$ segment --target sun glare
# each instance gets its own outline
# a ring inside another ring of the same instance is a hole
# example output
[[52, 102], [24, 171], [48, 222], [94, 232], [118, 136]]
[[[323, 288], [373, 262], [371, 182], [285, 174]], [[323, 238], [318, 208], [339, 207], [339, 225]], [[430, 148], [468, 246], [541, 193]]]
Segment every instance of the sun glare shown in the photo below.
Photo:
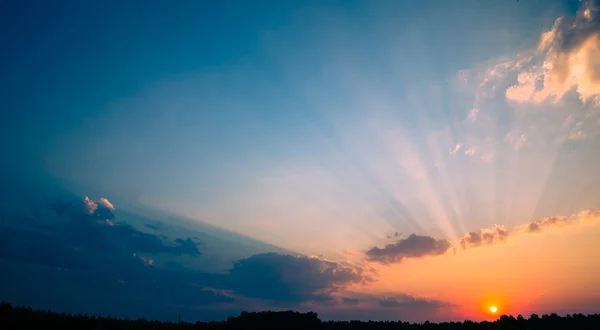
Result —
[[489, 309], [491, 313], [496, 313], [497, 311], [497, 307], [495, 306], [491, 306]]

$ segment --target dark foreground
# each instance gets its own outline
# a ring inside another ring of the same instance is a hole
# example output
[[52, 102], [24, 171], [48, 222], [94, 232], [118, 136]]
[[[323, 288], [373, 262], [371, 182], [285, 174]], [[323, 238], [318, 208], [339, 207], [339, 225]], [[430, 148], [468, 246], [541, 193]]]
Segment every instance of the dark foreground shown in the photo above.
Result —
[[124, 320], [107, 317], [80, 315], [60, 314], [49, 311], [34, 310], [30, 308], [16, 307], [6, 303], [0, 303], [0, 329], [4, 330], [15, 329], [161, 329], [289, 329], [329, 329], [333, 330], [356, 329], [524, 329], [566, 329], [570, 330], [581, 329], [600, 329], [600, 314], [587, 315], [579, 314], [569, 315], [562, 317], [555, 314], [539, 316], [534, 314], [527, 319], [522, 317], [502, 316], [494, 322], [483, 322], [479, 323], [470, 321], [459, 322], [412, 324], [407, 322], [343, 321], [321, 321], [315, 313], [281, 312], [270, 312], [251, 313], [243, 312], [237, 317], [230, 317], [227, 321], [215, 322], [198, 322], [194, 323], [180, 322], [163, 322], [142, 320]]

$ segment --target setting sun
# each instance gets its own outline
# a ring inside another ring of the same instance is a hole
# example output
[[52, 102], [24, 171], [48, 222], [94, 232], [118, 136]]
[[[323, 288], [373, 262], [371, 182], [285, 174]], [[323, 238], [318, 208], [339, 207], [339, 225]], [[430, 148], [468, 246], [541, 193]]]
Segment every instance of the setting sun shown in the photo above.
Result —
[[495, 306], [491, 306], [489, 310], [491, 311], [489, 312], [496, 313], [497, 311], [497, 307]]

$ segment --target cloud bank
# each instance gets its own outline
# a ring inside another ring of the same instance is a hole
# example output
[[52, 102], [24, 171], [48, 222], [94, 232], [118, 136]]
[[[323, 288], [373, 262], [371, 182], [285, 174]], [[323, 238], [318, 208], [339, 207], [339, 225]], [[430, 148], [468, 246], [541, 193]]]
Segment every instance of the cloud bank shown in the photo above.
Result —
[[568, 226], [585, 225], [590, 225], [597, 224], [600, 220], [600, 209], [594, 209], [592, 210], [585, 210], [569, 216], [556, 216], [544, 218], [527, 223], [507, 230], [502, 226], [496, 225], [490, 229], [482, 229], [478, 232], [470, 232], [460, 239], [458, 244], [462, 249], [466, 249], [488, 245], [502, 244], [506, 242], [509, 237], [522, 234], [536, 234], [552, 228], [560, 228]]
[[[140, 317], [169, 320], [179, 312], [191, 320], [223, 319], [242, 310], [261, 310], [266, 308], [313, 309], [341, 318], [356, 318], [356, 308], [370, 309], [361, 318], [369, 318], [378, 313], [383, 317], [390, 317], [407, 310], [429, 313], [439, 307], [438, 303], [396, 294], [397, 305], [388, 307], [383, 313], [379, 296], [356, 296], [346, 291], [349, 286], [369, 284], [375, 280], [372, 271], [319, 258], [270, 252], [254, 254], [233, 261], [230, 269], [221, 273], [210, 273], [191, 266], [202, 258], [213, 258], [200, 251], [194, 237], [168, 237], [157, 219], [142, 218], [141, 228], [137, 228], [116, 214], [117, 206], [105, 198], [62, 198], [55, 199], [45, 205], [31, 204], [56, 214], [60, 220], [49, 224], [37, 222], [30, 228], [18, 228], [0, 223], [0, 271], [4, 276], [0, 286], [0, 294], [14, 303], [71, 312], [110, 314], [123, 317]], [[149, 226], [145, 222], [157, 223]]]
[[[585, 225], [595, 225], [600, 223], [600, 209], [595, 209], [591, 210], [585, 210], [569, 216], [555, 216], [533, 221], [510, 229], [500, 225], [495, 225], [491, 228], [486, 228], [470, 232], [459, 239], [457, 245], [464, 250], [485, 246], [503, 244], [507, 242], [510, 237], [523, 234], [538, 234], [543, 232], [552, 228], [560, 228], [568, 226]], [[373, 247], [365, 252], [366, 260], [387, 264], [401, 263], [404, 259], [411, 258], [418, 258], [426, 256], [436, 256], [445, 254], [449, 250], [453, 248], [453, 244], [447, 240], [439, 240], [429, 236], [419, 236], [415, 234], [411, 234], [408, 238], [399, 240], [395, 243], [386, 245], [382, 248], [377, 247]]]

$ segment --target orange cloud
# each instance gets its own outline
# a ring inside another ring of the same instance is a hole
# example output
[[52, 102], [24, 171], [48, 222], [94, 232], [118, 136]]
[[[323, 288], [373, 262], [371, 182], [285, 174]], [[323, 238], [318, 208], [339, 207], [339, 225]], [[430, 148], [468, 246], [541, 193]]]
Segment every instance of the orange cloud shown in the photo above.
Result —
[[507, 230], [502, 226], [496, 225], [491, 229], [482, 229], [478, 232], [470, 232], [459, 240], [459, 245], [464, 249], [486, 245], [498, 244], [506, 242], [509, 236], [525, 233], [528, 234], [540, 233], [552, 227], [556, 228], [574, 225], [590, 225], [597, 224], [600, 220], [600, 209], [592, 209], [579, 212], [570, 216], [555, 216], [529, 222], [529, 223]]
[[491, 229], [482, 229], [478, 232], [470, 232], [459, 240], [459, 244], [463, 249], [472, 247], [476, 247], [482, 245], [488, 245], [506, 241], [510, 233], [502, 226], [496, 225]]
[[[600, 209], [595, 209], [591, 210], [587, 210], [568, 216], [556, 216], [544, 218], [527, 223], [507, 230], [504, 226], [496, 225], [492, 228], [485, 228], [478, 231], [473, 231], [468, 233], [458, 240], [458, 245], [463, 249], [468, 249], [488, 245], [503, 244], [512, 236], [522, 234], [535, 234], [540, 233], [550, 228], [559, 228], [567, 226], [582, 225], [594, 225], [600, 223]], [[386, 264], [400, 263], [406, 259], [440, 255], [446, 254], [449, 250], [453, 249], [453, 245], [450, 241], [443, 239], [438, 239], [428, 236], [421, 236], [413, 234], [404, 239], [399, 239], [395, 243], [386, 245], [381, 248], [375, 246], [369, 249], [365, 252], [366, 260]]]

